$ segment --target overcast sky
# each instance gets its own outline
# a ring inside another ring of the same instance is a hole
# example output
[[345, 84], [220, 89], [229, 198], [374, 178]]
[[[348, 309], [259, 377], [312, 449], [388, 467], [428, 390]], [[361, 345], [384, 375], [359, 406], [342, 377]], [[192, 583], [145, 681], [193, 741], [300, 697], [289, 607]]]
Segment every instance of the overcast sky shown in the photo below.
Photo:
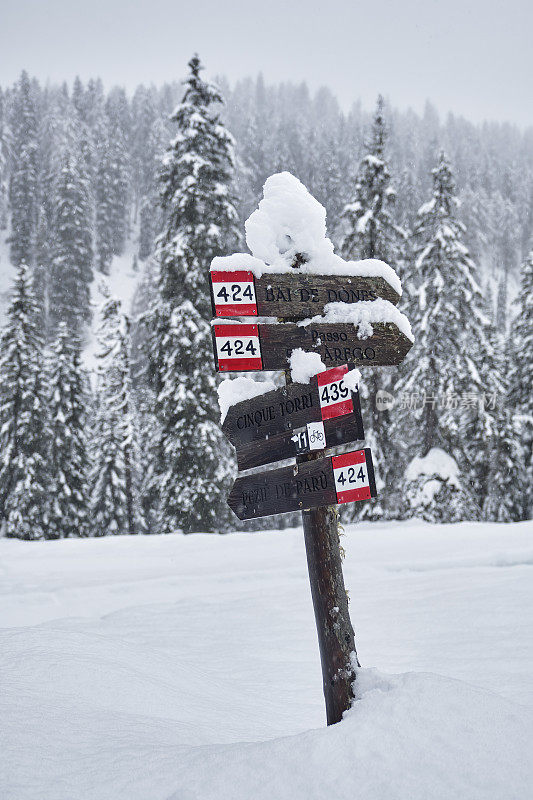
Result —
[[158, 84], [183, 77], [190, 54], [198, 50], [208, 75], [225, 74], [231, 81], [262, 72], [267, 82], [306, 80], [312, 89], [327, 84], [345, 107], [360, 96], [367, 107], [373, 105], [378, 91], [386, 95], [393, 105], [421, 110], [427, 97], [443, 112], [452, 111], [477, 122], [485, 119], [508, 120], [524, 126], [533, 124], [533, 0], [525, 0], [299, 0], [190, 0], [0, 0], [0, 85], [12, 83], [23, 68], [43, 80], [71, 81], [77, 73], [83, 78], [100, 75], [107, 86], [116, 82], [131, 89], [140, 82]]

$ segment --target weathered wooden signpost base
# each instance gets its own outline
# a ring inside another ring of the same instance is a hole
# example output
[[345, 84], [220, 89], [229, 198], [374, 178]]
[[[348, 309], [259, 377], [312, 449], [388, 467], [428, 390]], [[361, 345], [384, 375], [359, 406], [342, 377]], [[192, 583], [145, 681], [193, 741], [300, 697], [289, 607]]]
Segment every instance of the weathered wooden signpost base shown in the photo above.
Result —
[[[323, 506], [302, 512], [303, 527], [310, 583], [320, 651], [327, 722], [328, 726], [340, 721], [344, 712], [350, 707], [353, 699], [352, 684], [356, 677], [354, 667], [359, 665], [356, 654], [354, 633], [349, 614], [348, 601], [343, 578], [338, 527], [338, 512], [335, 506]], [[297, 461], [313, 459], [314, 453], [298, 457]]]

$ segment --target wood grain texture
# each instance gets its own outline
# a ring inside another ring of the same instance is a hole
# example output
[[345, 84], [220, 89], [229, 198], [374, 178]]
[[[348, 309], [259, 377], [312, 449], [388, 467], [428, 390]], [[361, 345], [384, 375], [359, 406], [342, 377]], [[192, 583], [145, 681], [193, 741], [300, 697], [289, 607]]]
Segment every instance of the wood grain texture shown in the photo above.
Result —
[[320, 276], [301, 273], [296, 270], [292, 273], [275, 274], [263, 274], [260, 279], [255, 278], [255, 289], [259, 316], [275, 316], [281, 319], [305, 319], [322, 313], [325, 306], [331, 302], [342, 302], [351, 303], [382, 298], [396, 305], [399, 300], [399, 294], [381, 277], [362, 277], [331, 275]]
[[317, 385], [295, 383], [236, 404], [229, 408], [222, 426], [223, 432], [235, 446], [255, 441], [262, 441], [266, 438], [291, 431], [309, 422], [320, 421], [321, 415]]
[[228, 504], [239, 519], [244, 520], [282, 513], [303, 510], [319, 506], [336, 504], [337, 500], [330, 456], [303, 464], [286, 467], [251, 475], [241, 476], [236, 479], [228, 498]]
[[[296, 271], [289, 273], [265, 273], [259, 278], [253, 278], [256, 298], [256, 311], [254, 316], [275, 316], [281, 319], [301, 320], [322, 313], [327, 303], [336, 302], [354, 303], [384, 298], [396, 306], [400, 297], [396, 290], [382, 277], [365, 277], [334, 275], [312, 275]], [[243, 313], [239, 313], [238, 303], [233, 309], [223, 308], [216, 314], [216, 300], [217, 284], [209, 281], [213, 316], [247, 316]]]
[[[276, 435], [260, 441], [253, 441], [236, 447], [238, 469], [243, 470], [252, 468], [294, 457], [298, 454], [296, 444], [292, 439], [294, 433], [291, 429], [284, 433]], [[323, 421], [326, 441], [325, 448], [315, 451], [323, 454], [325, 449], [364, 440], [364, 432], [360, 414], [352, 413]]]
[[412, 342], [392, 323], [376, 323], [372, 325], [373, 335], [365, 339], [358, 338], [356, 325], [341, 323], [320, 323], [303, 326], [289, 324], [259, 324], [262, 361], [264, 370], [285, 369], [293, 349], [301, 348], [309, 352], [318, 352], [326, 368], [352, 362], [358, 367], [396, 365], [402, 362], [405, 356], [412, 346]]

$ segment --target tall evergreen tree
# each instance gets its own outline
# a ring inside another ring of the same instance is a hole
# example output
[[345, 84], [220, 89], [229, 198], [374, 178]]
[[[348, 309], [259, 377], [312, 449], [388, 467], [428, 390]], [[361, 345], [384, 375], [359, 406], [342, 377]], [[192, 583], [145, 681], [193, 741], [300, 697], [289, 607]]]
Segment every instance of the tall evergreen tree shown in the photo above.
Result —
[[89, 286], [93, 276], [92, 271], [93, 254], [92, 243], [92, 215], [88, 182], [73, 155], [67, 152], [64, 157], [56, 183], [56, 206], [54, 222], [54, 246], [49, 287], [49, 309], [51, 321], [54, 326], [60, 321], [66, 321], [71, 331], [79, 332], [84, 322], [90, 320], [90, 293]]
[[108, 274], [114, 250], [113, 218], [112, 203], [111, 175], [109, 170], [107, 157], [109, 144], [108, 135], [108, 130], [104, 116], [102, 114], [98, 119], [96, 131], [97, 148], [95, 172], [95, 188], [94, 192], [95, 200], [95, 240], [96, 262], [98, 270], [104, 274]]
[[508, 398], [510, 353], [504, 351], [503, 337], [499, 336], [500, 341], [497, 356], [499, 392], [495, 395], [496, 407], [485, 459], [486, 489], [483, 493], [483, 517], [488, 521], [508, 522], [520, 519], [524, 500], [528, 490], [525, 483], [527, 479], [522, 461], [519, 427]]
[[[199, 371], [205, 371], [211, 356], [209, 325], [211, 313], [205, 275], [212, 258], [232, 251], [238, 242], [237, 215], [231, 197], [231, 183], [233, 171], [233, 139], [219, 120], [217, 107], [223, 102], [218, 88], [200, 78], [201, 61], [195, 55], [189, 63], [190, 72], [183, 99], [172, 117], [177, 126], [177, 134], [164, 159], [161, 181], [161, 194], [164, 216], [164, 230], [158, 241], [158, 256], [160, 268], [158, 298], [151, 311], [150, 361], [157, 399], [156, 409], [162, 434], [155, 471], [161, 478], [161, 512], [164, 530], [214, 530], [226, 517], [223, 476], [228, 474], [230, 462], [228, 444], [216, 426], [217, 406], [214, 381], [200, 378]], [[187, 457], [186, 470], [184, 460], [193, 430], [206, 449], [194, 447]], [[194, 380], [200, 381], [196, 402], [191, 402]], [[173, 422], [183, 420], [177, 428]]]
[[364, 259], [379, 258], [395, 268], [401, 258], [406, 233], [395, 223], [393, 212], [396, 194], [391, 184], [389, 171], [385, 158], [385, 151], [388, 133], [384, 115], [384, 102], [381, 95], [378, 100], [369, 143], [369, 151], [362, 160], [360, 165], [353, 198], [344, 208], [343, 215], [346, 230], [341, 245], [343, 256], [348, 259]]
[[531, 495], [531, 487], [533, 483], [533, 394], [531, 390], [531, 376], [533, 372], [533, 250], [522, 264], [520, 289], [516, 304], [518, 312], [514, 323], [511, 337], [512, 351], [510, 355], [511, 365], [509, 377], [509, 401], [512, 411], [514, 424], [520, 448], [521, 484], [518, 488], [517, 496], [518, 516], [522, 519], [529, 519], [533, 517], [533, 501]]
[[5, 94], [0, 87], [0, 231], [7, 227], [8, 217], [8, 168], [10, 148], [10, 132], [8, 124]]
[[11, 210], [11, 262], [17, 266], [23, 263], [29, 266], [33, 266], [35, 254], [35, 239], [39, 204], [38, 197], [39, 176], [37, 159], [38, 145], [38, 125], [32, 87], [27, 73], [23, 71], [16, 88], [11, 124], [13, 139], [13, 167], [10, 180], [9, 195]]
[[[385, 158], [387, 131], [384, 115], [384, 99], [379, 96], [372, 126], [368, 152], [361, 161], [352, 201], [345, 206], [343, 213], [345, 233], [341, 243], [341, 253], [347, 259], [381, 259], [397, 270], [400, 265], [405, 245], [405, 233], [394, 221], [393, 213], [395, 192], [391, 184], [389, 171]], [[374, 454], [379, 489], [386, 484], [387, 492], [364, 508], [350, 510], [366, 517], [382, 517], [387, 508], [387, 496], [391, 497], [390, 490], [395, 483], [394, 470], [396, 459], [392, 449], [393, 445], [388, 433], [391, 426], [390, 412], [378, 410], [375, 403], [377, 391], [389, 386], [389, 376], [385, 373], [365, 376], [361, 389], [363, 397], [367, 397], [370, 401], [365, 423], [365, 437]]]
[[153, 91], [141, 85], [135, 91], [132, 102], [132, 112], [133, 122], [132, 126], [131, 167], [131, 180], [134, 203], [134, 219], [136, 221], [142, 198], [154, 190], [154, 174], [155, 158], [151, 146], [151, 132], [156, 119], [156, 112]]
[[8, 312], [8, 320], [0, 341], [0, 516], [7, 536], [25, 539], [37, 539], [47, 535], [48, 530], [46, 513], [47, 487], [46, 461], [47, 447], [47, 421], [45, 395], [43, 383], [43, 344], [37, 321], [37, 308], [31, 286], [31, 277], [27, 267], [22, 263], [18, 269], [13, 295]]
[[486, 388], [483, 377], [488, 370], [497, 370], [489, 337], [489, 322], [480, 289], [474, 277], [475, 267], [461, 238], [465, 230], [456, 217], [457, 200], [455, 196], [453, 175], [445, 155], [441, 154], [438, 165], [433, 171], [433, 194], [431, 200], [420, 207], [413, 237], [414, 263], [404, 282], [404, 290], [408, 296], [407, 313], [413, 327], [415, 343], [405, 362], [397, 388], [400, 395], [417, 396], [418, 402], [397, 420], [399, 437], [409, 431], [411, 438], [410, 455], [424, 456], [434, 447], [440, 448], [454, 458], [462, 472], [462, 490], [475, 496], [477, 467], [480, 454], [486, 455], [484, 426], [487, 421], [479, 406]]
[[134, 409], [132, 397], [130, 356], [131, 344], [128, 318], [120, 312], [120, 301], [111, 298], [104, 303], [101, 314], [102, 322], [99, 333], [100, 347], [99, 355], [100, 365], [99, 405], [96, 416], [92, 493], [93, 521], [97, 535], [134, 533], [138, 532], [137, 486], [135, 450], [136, 446], [135, 436]]
[[112, 239], [112, 251], [115, 256], [123, 253], [129, 228], [130, 187], [131, 173], [129, 147], [129, 140], [131, 132], [131, 118], [128, 101], [123, 89], [113, 89], [106, 102], [107, 134], [107, 145], [103, 154], [108, 175], [109, 207]]
[[69, 331], [66, 322], [61, 322], [49, 361], [49, 381], [50, 448], [48, 458], [50, 483], [49, 487], [48, 538], [58, 538], [89, 535], [89, 494], [88, 489], [89, 461], [86, 434], [88, 381], [81, 367], [79, 342]]
[[228, 445], [221, 437], [218, 421], [213, 406], [216, 384], [212, 371], [206, 368], [207, 361], [197, 354], [206, 352], [211, 340], [210, 326], [199, 314], [190, 301], [186, 301], [174, 310], [167, 335], [163, 341], [164, 363], [163, 386], [157, 400], [158, 415], [162, 425], [161, 446], [165, 468], [160, 480], [161, 531], [170, 533], [179, 530], [185, 532], [223, 529], [228, 515], [222, 502], [231, 482], [228, 466], [231, 457]]
[[144, 161], [144, 173], [142, 181], [144, 192], [141, 202], [140, 212], [139, 241], [139, 258], [145, 260], [153, 253], [155, 240], [162, 228], [162, 215], [157, 200], [157, 185], [161, 163], [161, 157], [165, 150], [168, 137], [163, 121], [156, 119], [150, 131], [147, 149], [152, 161]]

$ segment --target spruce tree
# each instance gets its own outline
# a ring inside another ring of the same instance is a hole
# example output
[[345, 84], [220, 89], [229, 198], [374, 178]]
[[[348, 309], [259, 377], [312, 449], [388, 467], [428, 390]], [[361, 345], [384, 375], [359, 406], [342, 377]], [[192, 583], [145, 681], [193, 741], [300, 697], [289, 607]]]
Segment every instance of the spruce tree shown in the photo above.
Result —
[[132, 397], [130, 356], [131, 344], [128, 318], [120, 312], [120, 301], [111, 298], [104, 303], [101, 313], [102, 320], [99, 332], [100, 349], [98, 354], [100, 363], [99, 371], [98, 404], [94, 437], [94, 455], [92, 489], [93, 524], [97, 535], [116, 534], [134, 534], [138, 532], [135, 419], [135, 412]]
[[163, 121], [157, 119], [152, 126], [149, 134], [147, 150], [151, 160], [142, 162], [144, 172], [142, 182], [144, 189], [144, 194], [141, 200], [139, 227], [139, 258], [144, 261], [153, 253], [154, 243], [162, 228], [162, 215], [157, 200], [157, 188], [162, 156], [165, 150], [168, 137]]
[[32, 88], [27, 73], [23, 71], [16, 88], [11, 124], [13, 139], [13, 166], [10, 179], [9, 198], [11, 209], [11, 262], [17, 266], [23, 263], [29, 266], [33, 266], [35, 254], [35, 241], [39, 203], [38, 198], [39, 179], [37, 158], [38, 146], [38, 124]]
[[[388, 131], [385, 123], [383, 98], [379, 96], [372, 126], [368, 152], [361, 161], [353, 197], [345, 207], [342, 215], [345, 227], [345, 233], [341, 243], [341, 253], [346, 260], [369, 259], [381, 259], [398, 271], [401, 265], [405, 244], [405, 232], [395, 223], [393, 215], [395, 192], [391, 184], [389, 171], [385, 158], [385, 153]], [[391, 490], [397, 481], [394, 471], [397, 460], [393, 451], [393, 443], [389, 434], [391, 423], [390, 411], [379, 411], [375, 405], [376, 391], [389, 387], [390, 380], [387, 374], [382, 371], [364, 377], [361, 389], [362, 397], [366, 400], [365, 439], [373, 452], [378, 486], [378, 499], [362, 508], [350, 509], [350, 513], [361, 514], [366, 517], [382, 517], [385, 512], [395, 515], [396, 509], [391, 502], [392, 497]], [[379, 492], [385, 485], [388, 489], [380, 497]]]
[[8, 168], [11, 136], [8, 124], [5, 94], [0, 87], [0, 231], [4, 230], [7, 226], [8, 220]]
[[[404, 363], [397, 389], [398, 395], [416, 398], [416, 402], [397, 419], [397, 435], [402, 438], [408, 431], [410, 438], [410, 456], [424, 456], [434, 447], [440, 448], [455, 459], [460, 468], [462, 492], [469, 492], [472, 498], [482, 502], [483, 498], [476, 496], [478, 469], [486, 470], [486, 418], [480, 404], [487, 389], [484, 378], [488, 371], [496, 371], [485, 304], [474, 276], [475, 266], [461, 240], [465, 230], [456, 217], [457, 200], [454, 193], [454, 178], [445, 155], [441, 154], [438, 165], [433, 171], [433, 192], [431, 200], [420, 208], [413, 236], [413, 263], [403, 283], [407, 299], [406, 311], [413, 328], [415, 343]], [[470, 509], [475, 508], [470, 502], [466, 505]]]
[[155, 191], [150, 194], [145, 195], [142, 199], [140, 210], [139, 247], [138, 255], [141, 260], [146, 260], [152, 253], [154, 245], [155, 235], [155, 222], [157, 210]]
[[43, 373], [43, 343], [38, 322], [38, 311], [31, 286], [31, 278], [27, 265], [21, 264], [18, 269], [12, 298], [7, 315], [7, 323], [0, 341], [0, 516], [7, 536], [25, 539], [37, 539], [47, 535], [48, 530], [46, 510], [48, 493], [46, 460], [48, 431]]
[[89, 535], [90, 528], [88, 479], [89, 463], [86, 435], [87, 380], [80, 363], [80, 347], [77, 338], [72, 336], [65, 322], [61, 322], [49, 361], [49, 382], [50, 446], [48, 459], [50, 480], [49, 493], [49, 517], [48, 538], [58, 538]]
[[130, 180], [130, 158], [128, 149], [131, 126], [131, 117], [127, 99], [123, 89], [113, 89], [110, 94], [105, 105], [107, 126], [107, 137], [106, 148], [103, 154], [108, 178], [109, 206], [111, 230], [112, 253], [119, 256], [123, 253], [127, 236], [129, 232]]
[[[211, 310], [205, 275], [213, 257], [233, 251], [238, 243], [237, 216], [231, 197], [231, 184], [234, 163], [232, 138], [220, 121], [217, 108], [223, 101], [218, 88], [200, 78], [201, 63], [195, 55], [189, 63], [190, 72], [183, 99], [171, 118], [177, 125], [177, 134], [164, 159], [161, 180], [161, 194], [165, 227], [158, 241], [159, 278], [157, 299], [151, 310], [150, 360], [154, 389], [157, 395], [156, 409], [162, 437], [158, 451], [155, 471], [161, 478], [161, 512], [163, 528], [167, 530], [213, 530], [227, 519], [224, 477], [229, 474], [230, 460], [227, 442], [216, 425], [218, 415], [215, 382], [208, 378], [212, 358], [209, 325]], [[197, 447], [191, 439], [194, 434], [205, 448]], [[198, 385], [197, 400], [192, 402], [195, 381]]]
[[79, 333], [83, 324], [90, 319], [90, 283], [93, 277], [92, 270], [93, 257], [92, 240], [92, 215], [88, 182], [74, 156], [67, 152], [63, 159], [55, 188], [56, 204], [54, 223], [54, 245], [49, 288], [49, 309], [52, 325], [57, 325], [61, 321], [67, 322], [70, 330]]
[[519, 456], [521, 481], [515, 493], [517, 514], [519, 519], [530, 519], [533, 515], [533, 501], [531, 495], [531, 487], [533, 483], [533, 395], [531, 389], [531, 376], [533, 372], [533, 251], [531, 251], [522, 265], [520, 291], [516, 301], [517, 313], [512, 329], [511, 342], [509, 385], [509, 402], [513, 417], [513, 422], [519, 447]]
[[405, 235], [394, 219], [395, 191], [391, 184], [389, 169], [385, 160], [385, 152], [388, 133], [384, 116], [384, 102], [381, 95], [378, 100], [369, 143], [369, 152], [365, 155], [360, 164], [353, 198], [345, 207], [342, 215], [345, 222], [345, 232], [341, 245], [343, 257], [347, 259], [380, 259], [395, 268], [401, 259]]
[[95, 237], [96, 265], [99, 271], [108, 275], [114, 251], [114, 245], [112, 200], [111, 177], [108, 167], [108, 149], [109, 145], [108, 132], [104, 117], [102, 116], [98, 119], [96, 136], [98, 144], [97, 149], [95, 173]]
[[142, 198], [154, 189], [154, 171], [155, 161], [154, 154], [151, 148], [151, 133], [156, 117], [156, 113], [153, 92], [141, 85], [135, 91], [132, 102], [132, 115], [133, 119], [132, 132], [131, 161], [132, 171], [131, 179], [134, 202], [134, 220], [136, 221]]
[[519, 427], [507, 397], [509, 366], [508, 357], [499, 357], [500, 370], [499, 374], [503, 391], [496, 396], [496, 405], [494, 417], [494, 423], [486, 452], [485, 468], [487, 485], [483, 501], [483, 518], [488, 521], [507, 522], [520, 519], [524, 499], [528, 490], [526, 483], [527, 475], [522, 459]]
[[216, 380], [212, 370], [208, 368], [209, 362], [197, 355], [208, 350], [211, 339], [210, 326], [199, 314], [190, 301], [186, 301], [173, 312], [168, 332], [163, 342], [164, 362], [163, 387], [157, 400], [158, 417], [162, 421], [161, 442], [165, 467], [160, 480], [161, 521], [160, 528], [163, 533], [216, 530], [223, 526], [228, 513], [221, 514], [221, 501], [225, 497], [231, 481], [228, 469], [230, 449], [221, 436], [213, 405], [216, 386]]

